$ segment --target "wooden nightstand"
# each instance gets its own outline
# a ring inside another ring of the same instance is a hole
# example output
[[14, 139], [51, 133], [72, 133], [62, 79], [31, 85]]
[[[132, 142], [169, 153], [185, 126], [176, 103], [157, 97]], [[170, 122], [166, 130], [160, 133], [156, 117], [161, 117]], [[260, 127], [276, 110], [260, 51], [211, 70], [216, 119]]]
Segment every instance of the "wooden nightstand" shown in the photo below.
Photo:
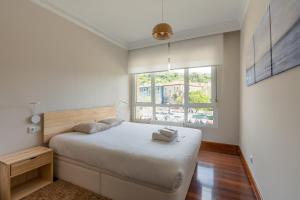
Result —
[[20, 199], [45, 186], [53, 182], [53, 151], [50, 149], [45, 147], [39, 146], [15, 153], [3, 156], [0, 156], [0, 200], [13, 200]]

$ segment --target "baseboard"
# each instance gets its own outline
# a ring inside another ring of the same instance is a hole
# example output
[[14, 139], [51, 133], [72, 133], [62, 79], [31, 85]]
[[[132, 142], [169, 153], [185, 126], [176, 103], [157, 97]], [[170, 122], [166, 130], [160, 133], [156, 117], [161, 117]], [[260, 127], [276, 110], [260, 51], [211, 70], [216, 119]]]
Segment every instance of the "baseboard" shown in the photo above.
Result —
[[201, 146], [201, 150], [206, 151], [211, 151], [221, 153], [235, 155], [239, 155], [239, 147], [236, 145], [232, 145], [228, 144], [218, 143], [206, 141], [202, 141]]
[[257, 200], [263, 200], [262, 196], [258, 188], [254, 178], [251, 171], [245, 158], [240, 148], [238, 146], [238, 151], [244, 168], [247, 176], [249, 180], [250, 184], [255, 195]]

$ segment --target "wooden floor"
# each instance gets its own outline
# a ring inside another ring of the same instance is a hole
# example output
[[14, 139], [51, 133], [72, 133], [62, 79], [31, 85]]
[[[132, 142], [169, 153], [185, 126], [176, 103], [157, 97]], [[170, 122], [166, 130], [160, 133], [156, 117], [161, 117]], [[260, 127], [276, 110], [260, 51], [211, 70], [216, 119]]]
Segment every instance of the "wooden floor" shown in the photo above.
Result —
[[200, 151], [198, 165], [196, 169], [187, 195], [186, 200], [256, 200], [253, 192], [244, 170], [239, 156], [218, 153], [206, 151]]

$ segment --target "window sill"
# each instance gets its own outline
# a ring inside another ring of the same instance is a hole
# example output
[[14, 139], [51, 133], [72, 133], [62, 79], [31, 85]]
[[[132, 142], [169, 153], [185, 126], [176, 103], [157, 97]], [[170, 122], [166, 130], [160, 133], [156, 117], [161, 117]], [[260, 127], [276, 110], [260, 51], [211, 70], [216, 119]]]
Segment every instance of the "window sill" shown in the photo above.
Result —
[[195, 129], [204, 128], [217, 128], [219, 127], [215, 124], [211, 125], [192, 124], [193, 123], [184, 123], [168, 122], [152, 120], [133, 120], [132, 122], [138, 123], [153, 124], [157, 125], [174, 126], [182, 127], [193, 128], [197, 128]]

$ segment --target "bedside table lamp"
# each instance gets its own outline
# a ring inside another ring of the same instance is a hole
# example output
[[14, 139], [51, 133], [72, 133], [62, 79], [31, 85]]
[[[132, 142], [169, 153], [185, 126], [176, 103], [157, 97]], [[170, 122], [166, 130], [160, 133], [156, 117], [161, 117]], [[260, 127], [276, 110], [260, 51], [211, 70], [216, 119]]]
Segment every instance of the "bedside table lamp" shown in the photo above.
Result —
[[30, 120], [32, 124], [36, 124], [40, 123], [41, 119], [39, 115], [37, 114], [36, 113], [36, 106], [41, 104], [39, 103], [41, 102], [31, 102], [30, 105], [32, 106], [32, 110], [33, 114], [30, 119]]
[[120, 117], [121, 115], [121, 109], [122, 111], [121, 106], [124, 105], [128, 105], [128, 102], [123, 100], [121, 100], [116, 104], [115, 108], [116, 107], [117, 114], [117, 118], [122, 118]]

